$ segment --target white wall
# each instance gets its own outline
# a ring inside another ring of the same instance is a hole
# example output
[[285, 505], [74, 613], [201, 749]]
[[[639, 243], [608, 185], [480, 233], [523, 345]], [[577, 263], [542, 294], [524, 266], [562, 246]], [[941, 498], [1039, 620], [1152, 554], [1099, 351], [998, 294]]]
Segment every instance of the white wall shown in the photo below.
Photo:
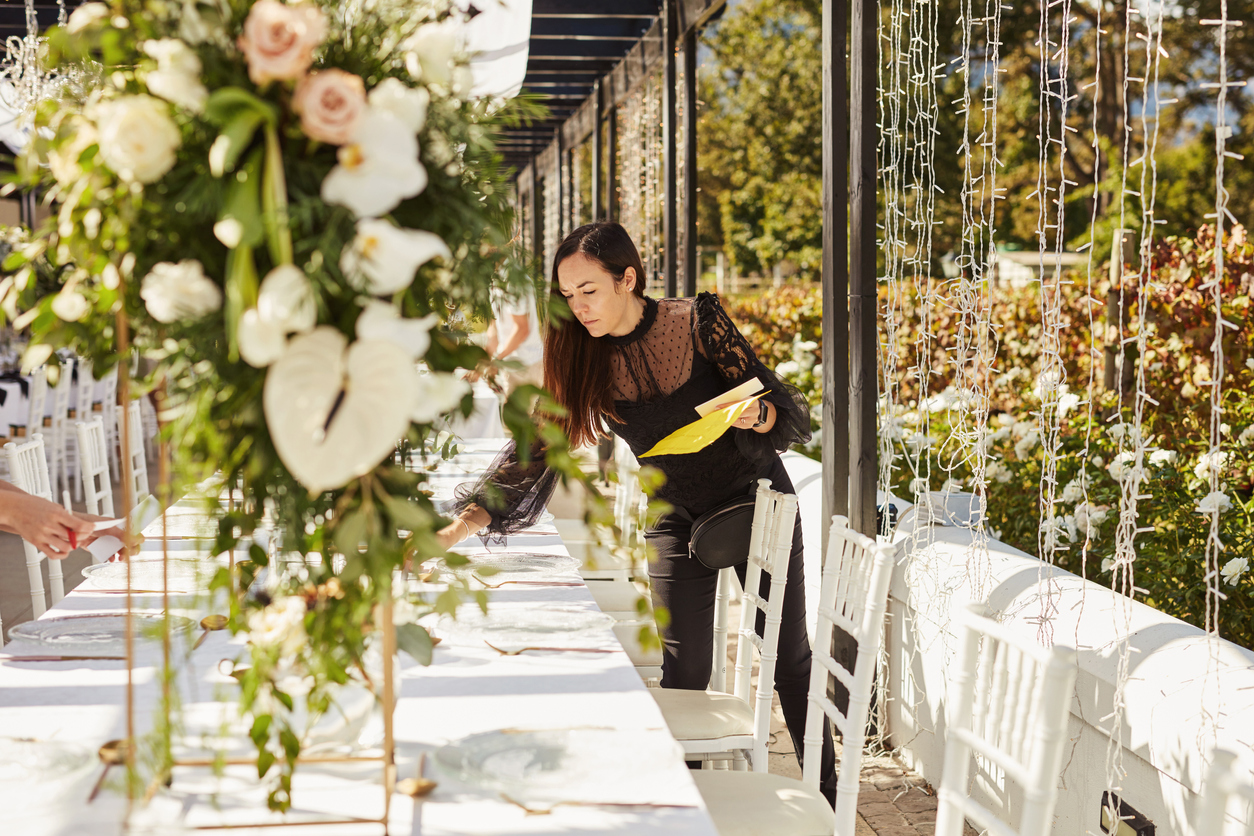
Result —
[[[899, 556], [891, 587], [887, 631], [887, 733], [903, 759], [935, 785], [939, 783], [943, 749], [945, 674], [953, 662], [956, 638], [950, 627], [952, 612], [969, 601], [985, 601], [995, 618], [1026, 635], [1078, 648], [1080, 664], [1068, 731], [1071, 738], [1060, 781], [1053, 834], [1099, 834], [1100, 798], [1107, 787], [1107, 758], [1119, 758], [1125, 775], [1121, 782], [1123, 799], [1155, 822], [1157, 836], [1202, 836], [1190, 823], [1196, 820], [1196, 800], [1213, 746], [1239, 750], [1250, 764], [1254, 758], [1254, 654], [1161, 613], [999, 543], [990, 541], [986, 559], [971, 547], [971, 531], [957, 528], [923, 528], [914, 544], [908, 532], [898, 532]], [[1015, 810], [1016, 802], [986, 777], [976, 777], [971, 790], [991, 806]], [[1132, 647], [1121, 709], [1114, 707], [1124, 637]], [[1117, 732], [1123, 747], [1109, 747], [1110, 732]]]

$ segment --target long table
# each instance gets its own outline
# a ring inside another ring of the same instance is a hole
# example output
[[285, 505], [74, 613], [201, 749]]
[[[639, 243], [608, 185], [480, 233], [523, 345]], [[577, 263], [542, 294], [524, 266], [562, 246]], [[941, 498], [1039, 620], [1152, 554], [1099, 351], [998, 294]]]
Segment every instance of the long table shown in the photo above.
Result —
[[[452, 630], [435, 649], [433, 665], [422, 668], [402, 653], [394, 718], [398, 775], [403, 778], [416, 776], [420, 757], [469, 735], [505, 729], [595, 728], [621, 730], [604, 753], [607, 763], [631, 762], [635, 746], [648, 747], [670, 739], [659, 710], [609, 629], [590, 640], [609, 653], [533, 652], [503, 657], [482, 642]], [[715, 835], [714, 827], [677, 749], [640, 780], [663, 790], [649, 800], [666, 806], [559, 805], [537, 816], [497, 794], [434, 769], [434, 757], [427, 757], [426, 775], [441, 783], [426, 799], [392, 796], [389, 833], [431, 836], [582, 833]], [[125, 664], [111, 661], [29, 662], [0, 662], [0, 735], [71, 741], [94, 751], [101, 743], [125, 736]], [[252, 828], [238, 826], [279, 820], [267, 812], [254, 768], [233, 766], [217, 777], [207, 769], [177, 768], [173, 781], [135, 821], [163, 834], [209, 825], [236, 824], [232, 833], [371, 834], [383, 832], [377, 824]], [[289, 821], [328, 815], [374, 818], [381, 814], [383, 795], [376, 763], [302, 766], [298, 771]], [[0, 826], [4, 835], [119, 834], [124, 802], [119, 792], [106, 792], [89, 806], [85, 799], [100, 770], [94, 768], [67, 796]], [[235, 711], [214, 698], [215, 690], [229, 692], [233, 682], [218, 670], [219, 660], [234, 658], [242, 648], [239, 639], [213, 632], [180, 669], [178, 682], [186, 717], [209, 711]], [[491, 591], [491, 606], [496, 614], [558, 607], [596, 610], [586, 585], [507, 587]], [[141, 732], [149, 727], [159, 692], [157, 660], [149, 652], [134, 671], [136, 710]], [[124, 610], [126, 596], [76, 589], [44, 616]], [[541, 526], [509, 539], [504, 548], [566, 555], [566, 549], [551, 527]], [[207, 610], [188, 596], [175, 596], [170, 610], [197, 619]], [[16, 640], [4, 649], [4, 654], [33, 655], [46, 652]], [[136, 607], [159, 607], [159, 596], [137, 596]], [[469, 554], [489, 551], [476, 539], [459, 549]]]

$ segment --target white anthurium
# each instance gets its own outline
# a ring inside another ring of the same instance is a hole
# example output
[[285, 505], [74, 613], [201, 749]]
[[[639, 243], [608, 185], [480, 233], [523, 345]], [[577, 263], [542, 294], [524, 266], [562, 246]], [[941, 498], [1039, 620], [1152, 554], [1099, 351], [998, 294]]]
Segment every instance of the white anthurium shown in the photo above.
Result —
[[419, 267], [436, 257], [451, 258], [451, 253], [446, 243], [437, 235], [428, 231], [402, 229], [385, 220], [371, 219], [358, 221], [356, 238], [343, 250], [340, 267], [348, 279], [358, 288], [376, 295], [389, 295], [407, 287], [412, 283]]
[[409, 127], [414, 133], [418, 133], [425, 126], [430, 95], [425, 88], [411, 88], [398, 79], [389, 77], [380, 82], [368, 95], [368, 104], [374, 110], [391, 114]]
[[390, 112], [369, 108], [359, 121], [352, 140], [338, 148], [338, 163], [325, 178], [321, 188], [322, 198], [329, 203], [346, 206], [359, 218], [371, 218], [383, 215], [395, 208], [403, 199], [415, 196], [424, 190], [428, 181], [426, 170], [419, 160], [419, 148], [415, 133], [406, 123]]
[[310, 331], [317, 322], [317, 306], [312, 284], [304, 272], [293, 265], [281, 265], [269, 272], [259, 287], [257, 310], [262, 320], [282, 326], [285, 333]]
[[359, 340], [348, 346], [345, 336], [331, 326], [322, 326], [292, 339], [282, 357], [269, 368], [262, 398], [267, 424], [279, 457], [298, 481], [315, 493], [336, 488], [370, 471], [388, 456], [409, 428], [414, 404], [418, 401], [417, 378], [410, 355], [394, 342], [379, 340]]
[[283, 354], [287, 345], [287, 333], [282, 324], [264, 319], [255, 307], [242, 313], [237, 327], [236, 338], [241, 357], [248, 363], [257, 368], [263, 368], [277, 361]]
[[424, 372], [414, 375], [417, 382], [417, 395], [412, 413], [413, 420], [418, 423], [429, 423], [458, 406], [462, 399], [471, 389], [470, 384], [455, 374], [443, 372]]
[[356, 323], [356, 335], [359, 340], [385, 340], [395, 343], [405, 349], [415, 359], [423, 358], [430, 345], [430, 329], [440, 322], [437, 314], [431, 314], [421, 318], [403, 318], [393, 305], [373, 299], [366, 304]]

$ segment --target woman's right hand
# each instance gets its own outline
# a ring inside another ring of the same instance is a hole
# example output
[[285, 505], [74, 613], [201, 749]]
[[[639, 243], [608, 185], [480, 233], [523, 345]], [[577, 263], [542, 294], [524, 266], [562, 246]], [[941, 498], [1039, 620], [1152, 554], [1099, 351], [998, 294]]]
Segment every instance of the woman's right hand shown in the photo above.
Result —
[[[93, 524], [80, 518], [56, 503], [15, 490], [0, 494], [0, 520], [4, 528], [17, 534], [51, 559], [63, 559], [78, 544], [85, 542], [93, 533]], [[71, 545], [71, 531], [75, 538], [75, 544]]]
[[461, 542], [468, 538], [468, 525], [460, 519], [456, 519], [453, 523], [440, 530], [436, 534], [437, 540], [441, 548], [447, 551]]

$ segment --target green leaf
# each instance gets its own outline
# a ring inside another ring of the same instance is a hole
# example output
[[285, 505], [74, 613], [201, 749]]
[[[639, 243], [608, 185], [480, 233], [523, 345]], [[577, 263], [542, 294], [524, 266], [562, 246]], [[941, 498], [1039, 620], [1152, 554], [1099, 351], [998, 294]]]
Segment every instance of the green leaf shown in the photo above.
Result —
[[260, 148], [251, 153], [228, 187], [219, 220], [235, 220], [240, 224], [242, 232], [239, 244], [254, 248], [263, 241], [262, 197], [261, 192], [263, 184], [263, 155]]
[[301, 749], [301, 745], [299, 740], [295, 734], [290, 729], [286, 727], [280, 730], [279, 739], [287, 758], [289, 764], [297, 762]]
[[434, 608], [437, 613], [451, 615], [455, 615], [457, 609], [461, 602], [461, 598], [458, 592], [454, 589], [450, 588], [440, 593], [435, 602]]
[[272, 721], [272, 715], [264, 714], [256, 717], [250, 731], [250, 737], [256, 746], [262, 747], [269, 736], [269, 731]]
[[361, 544], [365, 541], [368, 520], [365, 512], [358, 510], [349, 513], [339, 520], [334, 529], [334, 541], [337, 549], [346, 556], [351, 557], [358, 554]]
[[234, 361], [238, 360], [237, 326], [243, 312], [256, 305], [259, 281], [251, 247], [243, 244], [229, 251], [227, 260], [226, 299], [226, 333], [228, 341], [230, 359]]
[[257, 762], [258, 774], [259, 778], [264, 778], [274, 763], [276, 759], [275, 755], [271, 751], [263, 749], [259, 753]]
[[273, 696], [286, 707], [288, 711], [292, 711], [294, 708], [294, 703], [290, 694], [276, 689], [273, 693]]
[[397, 526], [412, 531], [419, 531], [429, 527], [433, 519], [432, 515], [404, 497], [385, 495], [383, 498], [389, 515]]
[[205, 118], [221, 128], [221, 132], [211, 149], [209, 156], [210, 170], [214, 177], [222, 177], [225, 173], [233, 171], [239, 158], [252, 142], [258, 128], [264, 124], [272, 126], [277, 123], [277, 113], [274, 106], [239, 88], [229, 87], [213, 91], [206, 104]]
[[425, 666], [431, 664], [433, 646], [429, 632], [416, 624], [408, 623], [395, 626], [395, 630], [398, 647], [410, 655], [420, 664]]
[[283, 156], [276, 127], [271, 123], [266, 129], [264, 181], [262, 194], [263, 220], [267, 242], [272, 260], [277, 265], [293, 264], [293, 248], [288, 209], [286, 180]]

